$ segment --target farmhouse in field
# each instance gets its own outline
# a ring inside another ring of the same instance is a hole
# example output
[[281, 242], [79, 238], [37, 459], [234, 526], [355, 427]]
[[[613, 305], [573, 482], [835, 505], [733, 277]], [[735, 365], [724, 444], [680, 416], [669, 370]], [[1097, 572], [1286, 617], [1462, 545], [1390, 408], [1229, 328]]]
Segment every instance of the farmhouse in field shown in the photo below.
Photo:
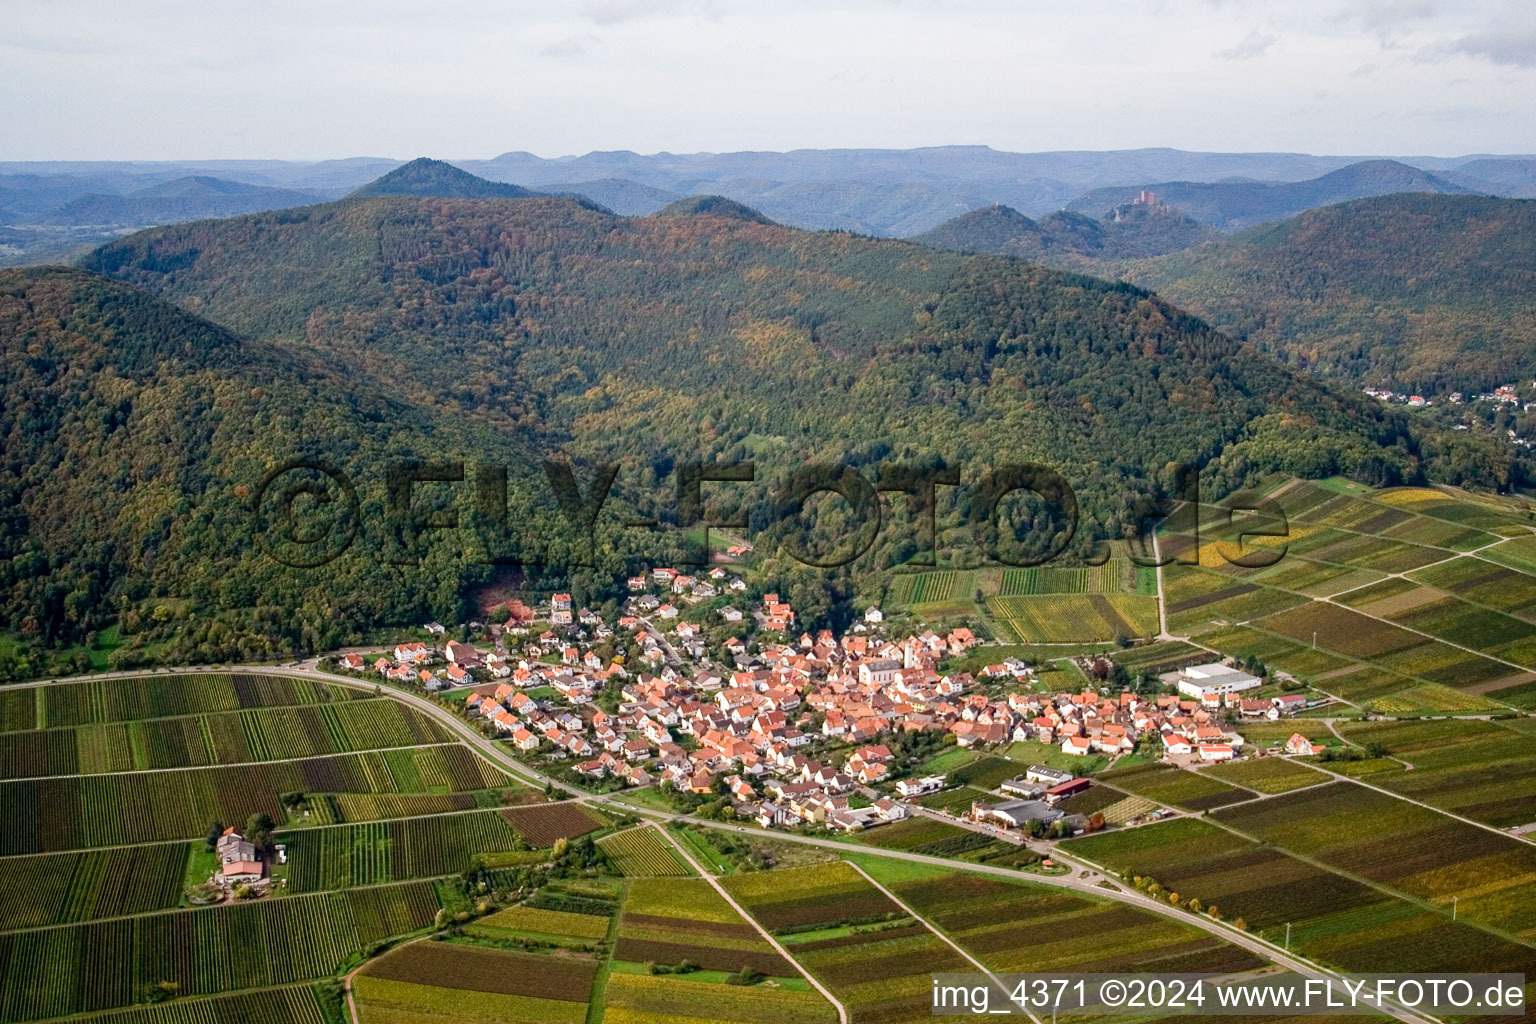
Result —
[[254, 844], [246, 841], [243, 835], [233, 827], [225, 830], [217, 842], [216, 849], [220, 865], [218, 878], [220, 883], [228, 887], [260, 881], [264, 873], [264, 867]]

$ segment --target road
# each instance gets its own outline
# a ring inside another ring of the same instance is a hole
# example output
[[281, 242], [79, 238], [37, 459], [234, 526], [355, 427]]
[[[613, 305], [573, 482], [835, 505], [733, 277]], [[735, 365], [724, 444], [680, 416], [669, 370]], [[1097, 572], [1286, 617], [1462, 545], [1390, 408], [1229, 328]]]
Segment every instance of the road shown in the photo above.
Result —
[[830, 991], [790, 954], [784, 946], [739, 904], [708, 870], [698, 862], [684, 844], [678, 843], [663, 825], [652, 822], [648, 827], [654, 827], [664, 839], [732, 908], [745, 921], [788, 962], [794, 965], [810, 984], [836, 1008], [840, 1024], [848, 1024], [848, 1016], [846, 1008]]
[[[1070, 874], [1053, 876], [902, 851], [856, 846], [847, 842], [732, 825], [706, 819], [652, 810], [614, 800], [606, 795], [591, 794], [547, 776], [523, 764], [465, 722], [458, 714], [412, 692], [332, 674], [316, 668], [317, 658], [284, 666], [210, 666], [161, 672], [141, 671], [101, 674], [4, 686], [0, 690], [94, 679], [157, 676], [213, 671], [298, 676], [372, 692], [378, 690], [431, 716], [489, 762], [519, 778], [541, 786], [549, 784], [585, 803], [602, 804], [631, 815], [682, 820], [701, 827], [739, 832], [749, 831], [767, 838], [822, 847], [846, 854], [853, 852], [1002, 877], [1071, 890], [1128, 904], [1207, 932], [1308, 977], [1321, 978], [1338, 987], [1342, 984], [1339, 974], [1306, 962], [1272, 943], [1205, 916], [1192, 914], [1118, 885], [1100, 886], [1099, 881], [1112, 881], [1104, 868], [1057, 850], [1052, 855], [1075, 868]], [[1392, 1015], [1409, 1024], [1434, 1024], [1428, 1020], [1400, 1008], [1388, 1008]]]

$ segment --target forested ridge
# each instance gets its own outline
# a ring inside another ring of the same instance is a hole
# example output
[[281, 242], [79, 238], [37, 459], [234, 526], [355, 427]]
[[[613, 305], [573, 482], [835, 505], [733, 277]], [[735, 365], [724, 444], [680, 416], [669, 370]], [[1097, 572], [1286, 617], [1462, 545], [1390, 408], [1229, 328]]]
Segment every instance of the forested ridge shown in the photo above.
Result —
[[1472, 196], [1402, 194], [1369, 198], [1314, 210], [1282, 222], [1254, 228], [1216, 244], [1121, 266], [1124, 276], [1211, 320], [1214, 325], [1301, 367], [1357, 385], [1386, 386], [1433, 396], [1456, 390], [1473, 393], [1531, 376], [1536, 360], [1536, 201]]
[[[324, 646], [367, 626], [461, 614], [466, 590], [490, 574], [468, 542], [445, 532], [418, 567], [391, 566], [377, 545], [359, 544], [321, 570], [276, 566], [249, 542], [248, 510], [225, 499], [295, 454], [322, 456], [358, 480], [365, 520], [384, 519], [385, 467], [399, 458], [508, 465], [513, 524], [545, 539], [552, 564], [569, 562], [539, 457], [570, 458], [583, 488], [600, 461], [622, 464], [590, 571], [574, 581], [597, 590], [653, 557], [675, 557], [676, 465], [691, 460], [756, 462], [756, 483], [712, 486], [711, 512], [750, 515], [771, 579], [796, 588], [808, 619], [830, 614], [856, 578], [913, 556], [912, 531], [888, 526], [861, 561], [834, 573], [803, 570], [772, 554], [791, 524], [778, 521], [774, 497], [788, 471], [814, 461], [852, 465], [872, 479], [876, 463], [951, 464], [962, 476], [941, 507], [941, 558], [967, 559], [964, 490], [998, 463], [1036, 461], [1058, 469], [1077, 491], [1083, 516], [1071, 552], [1122, 534], [1138, 502], [1169, 484], [1170, 463], [1205, 462], [1214, 487], [1234, 487], [1259, 470], [1354, 474], [1377, 483], [1416, 478], [1417, 453], [1402, 416], [1285, 368], [1140, 289], [990, 256], [970, 256], [840, 233], [811, 233], [709, 212], [627, 219], [560, 198], [468, 200], [380, 197], [149, 230], [100, 248], [84, 265], [123, 284], [57, 268], [4, 277], [7, 631], [65, 644], [118, 623], [152, 643], [229, 658], [268, 645]], [[1049, 548], [1060, 526], [1021, 504], [1005, 514], [1007, 531], [1024, 551]], [[836, 538], [855, 529], [836, 501], [817, 514], [813, 536]], [[466, 504], [469, 484], [427, 488], [429, 502]], [[652, 513], [662, 524], [648, 533], [622, 527], [626, 509]], [[184, 617], [159, 631], [146, 615]], [[557, 566], [538, 578], [572, 585]]]

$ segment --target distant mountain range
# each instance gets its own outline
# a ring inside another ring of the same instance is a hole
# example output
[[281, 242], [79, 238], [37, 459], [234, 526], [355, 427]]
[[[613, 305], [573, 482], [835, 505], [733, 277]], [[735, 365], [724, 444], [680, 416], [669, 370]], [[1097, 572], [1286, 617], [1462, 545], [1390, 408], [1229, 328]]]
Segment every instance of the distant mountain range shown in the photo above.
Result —
[[1254, 228], [1214, 244], [1115, 267], [1125, 277], [1205, 317], [1228, 334], [1251, 341], [1294, 365], [1348, 381], [1431, 395], [1478, 390], [1536, 376], [1536, 201], [1460, 195], [1394, 194], [1323, 207], [1287, 220]]
[[120, 195], [91, 194], [74, 199], [40, 218], [40, 222], [48, 225], [147, 226], [204, 218], [232, 216], [325, 201], [326, 197], [312, 192], [247, 184], [206, 176], [188, 176]]
[[1309, 180], [1279, 183], [1246, 180], [1213, 182], [1172, 181], [1096, 189], [1067, 204], [1067, 210], [1098, 216], [1115, 207], [1131, 202], [1143, 191], [1152, 191], [1160, 201], [1174, 206], [1196, 221], [1230, 231], [1295, 215], [1310, 209], [1374, 195], [1411, 192], [1466, 194], [1477, 191], [1407, 164], [1388, 160], [1358, 162]]
[[[1512, 196], [1536, 194], [1536, 158], [1528, 156], [1403, 157], [1389, 170], [1376, 158], [1285, 153], [1204, 153], [1162, 149], [1086, 152], [1007, 153], [980, 145], [902, 150], [851, 149], [695, 154], [604, 152], [550, 159], [513, 151], [491, 159], [455, 160], [451, 165], [490, 181], [540, 192], [582, 195], [623, 215], [645, 215], [688, 195], [717, 194], [744, 203], [780, 223], [814, 229], [840, 229], [898, 238], [922, 233], [969, 211], [999, 202], [1034, 218], [1065, 207], [1097, 219], [1149, 186], [1197, 220], [1226, 230], [1280, 218], [1320, 204], [1402, 190], [1467, 191]], [[123, 217], [136, 224], [155, 211], [147, 204], [113, 208], [95, 201], [60, 216], [61, 207], [87, 196], [127, 196], [172, 180], [194, 177], [305, 193], [301, 202], [338, 198], [404, 165], [400, 160], [363, 157], [308, 163], [277, 161], [191, 161], [180, 163], [88, 162], [0, 163], [0, 224], [62, 224], [73, 216]], [[166, 220], [212, 215], [197, 207], [169, 208]], [[1272, 191], [1306, 181], [1306, 188]], [[1328, 177], [1357, 164], [1337, 180]], [[1218, 186], [1213, 194], [1197, 186]]]
[[929, 231], [911, 237], [911, 241], [939, 248], [1007, 255], [1053, 266], [1075, 268], [1097, 261], [1152, 256], [1185, 249], [1222, 236], [1216, 229], [1199, 223], [1171, 207], [1130, 203], [1116, 208], [1101, 219], [1062, 210], [1034, 220], [1004, 205], [987, 206], [953, 219]]

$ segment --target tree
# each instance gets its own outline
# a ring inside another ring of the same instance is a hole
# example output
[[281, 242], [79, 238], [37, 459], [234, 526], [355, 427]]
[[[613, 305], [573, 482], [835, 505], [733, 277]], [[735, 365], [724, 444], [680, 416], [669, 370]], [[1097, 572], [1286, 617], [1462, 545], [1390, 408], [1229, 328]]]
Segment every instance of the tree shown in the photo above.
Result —
[[245, 839], [256, 847], [258, 851], [265, 854], [271, 852], [273, 845], [273, 833], [275, 824], [270, 816], [262, 811], [249, 816], [244, 831]]
[[1247, 926], [1244, 918], [1238, 916], [1232, 923], [1234, 927], [1240, 931], [1247, 931]]
[[212, 851], [216, 846], [224, 830], [222, 823], [215, 821], [210, 825], [205, 838], [208, 850]]

